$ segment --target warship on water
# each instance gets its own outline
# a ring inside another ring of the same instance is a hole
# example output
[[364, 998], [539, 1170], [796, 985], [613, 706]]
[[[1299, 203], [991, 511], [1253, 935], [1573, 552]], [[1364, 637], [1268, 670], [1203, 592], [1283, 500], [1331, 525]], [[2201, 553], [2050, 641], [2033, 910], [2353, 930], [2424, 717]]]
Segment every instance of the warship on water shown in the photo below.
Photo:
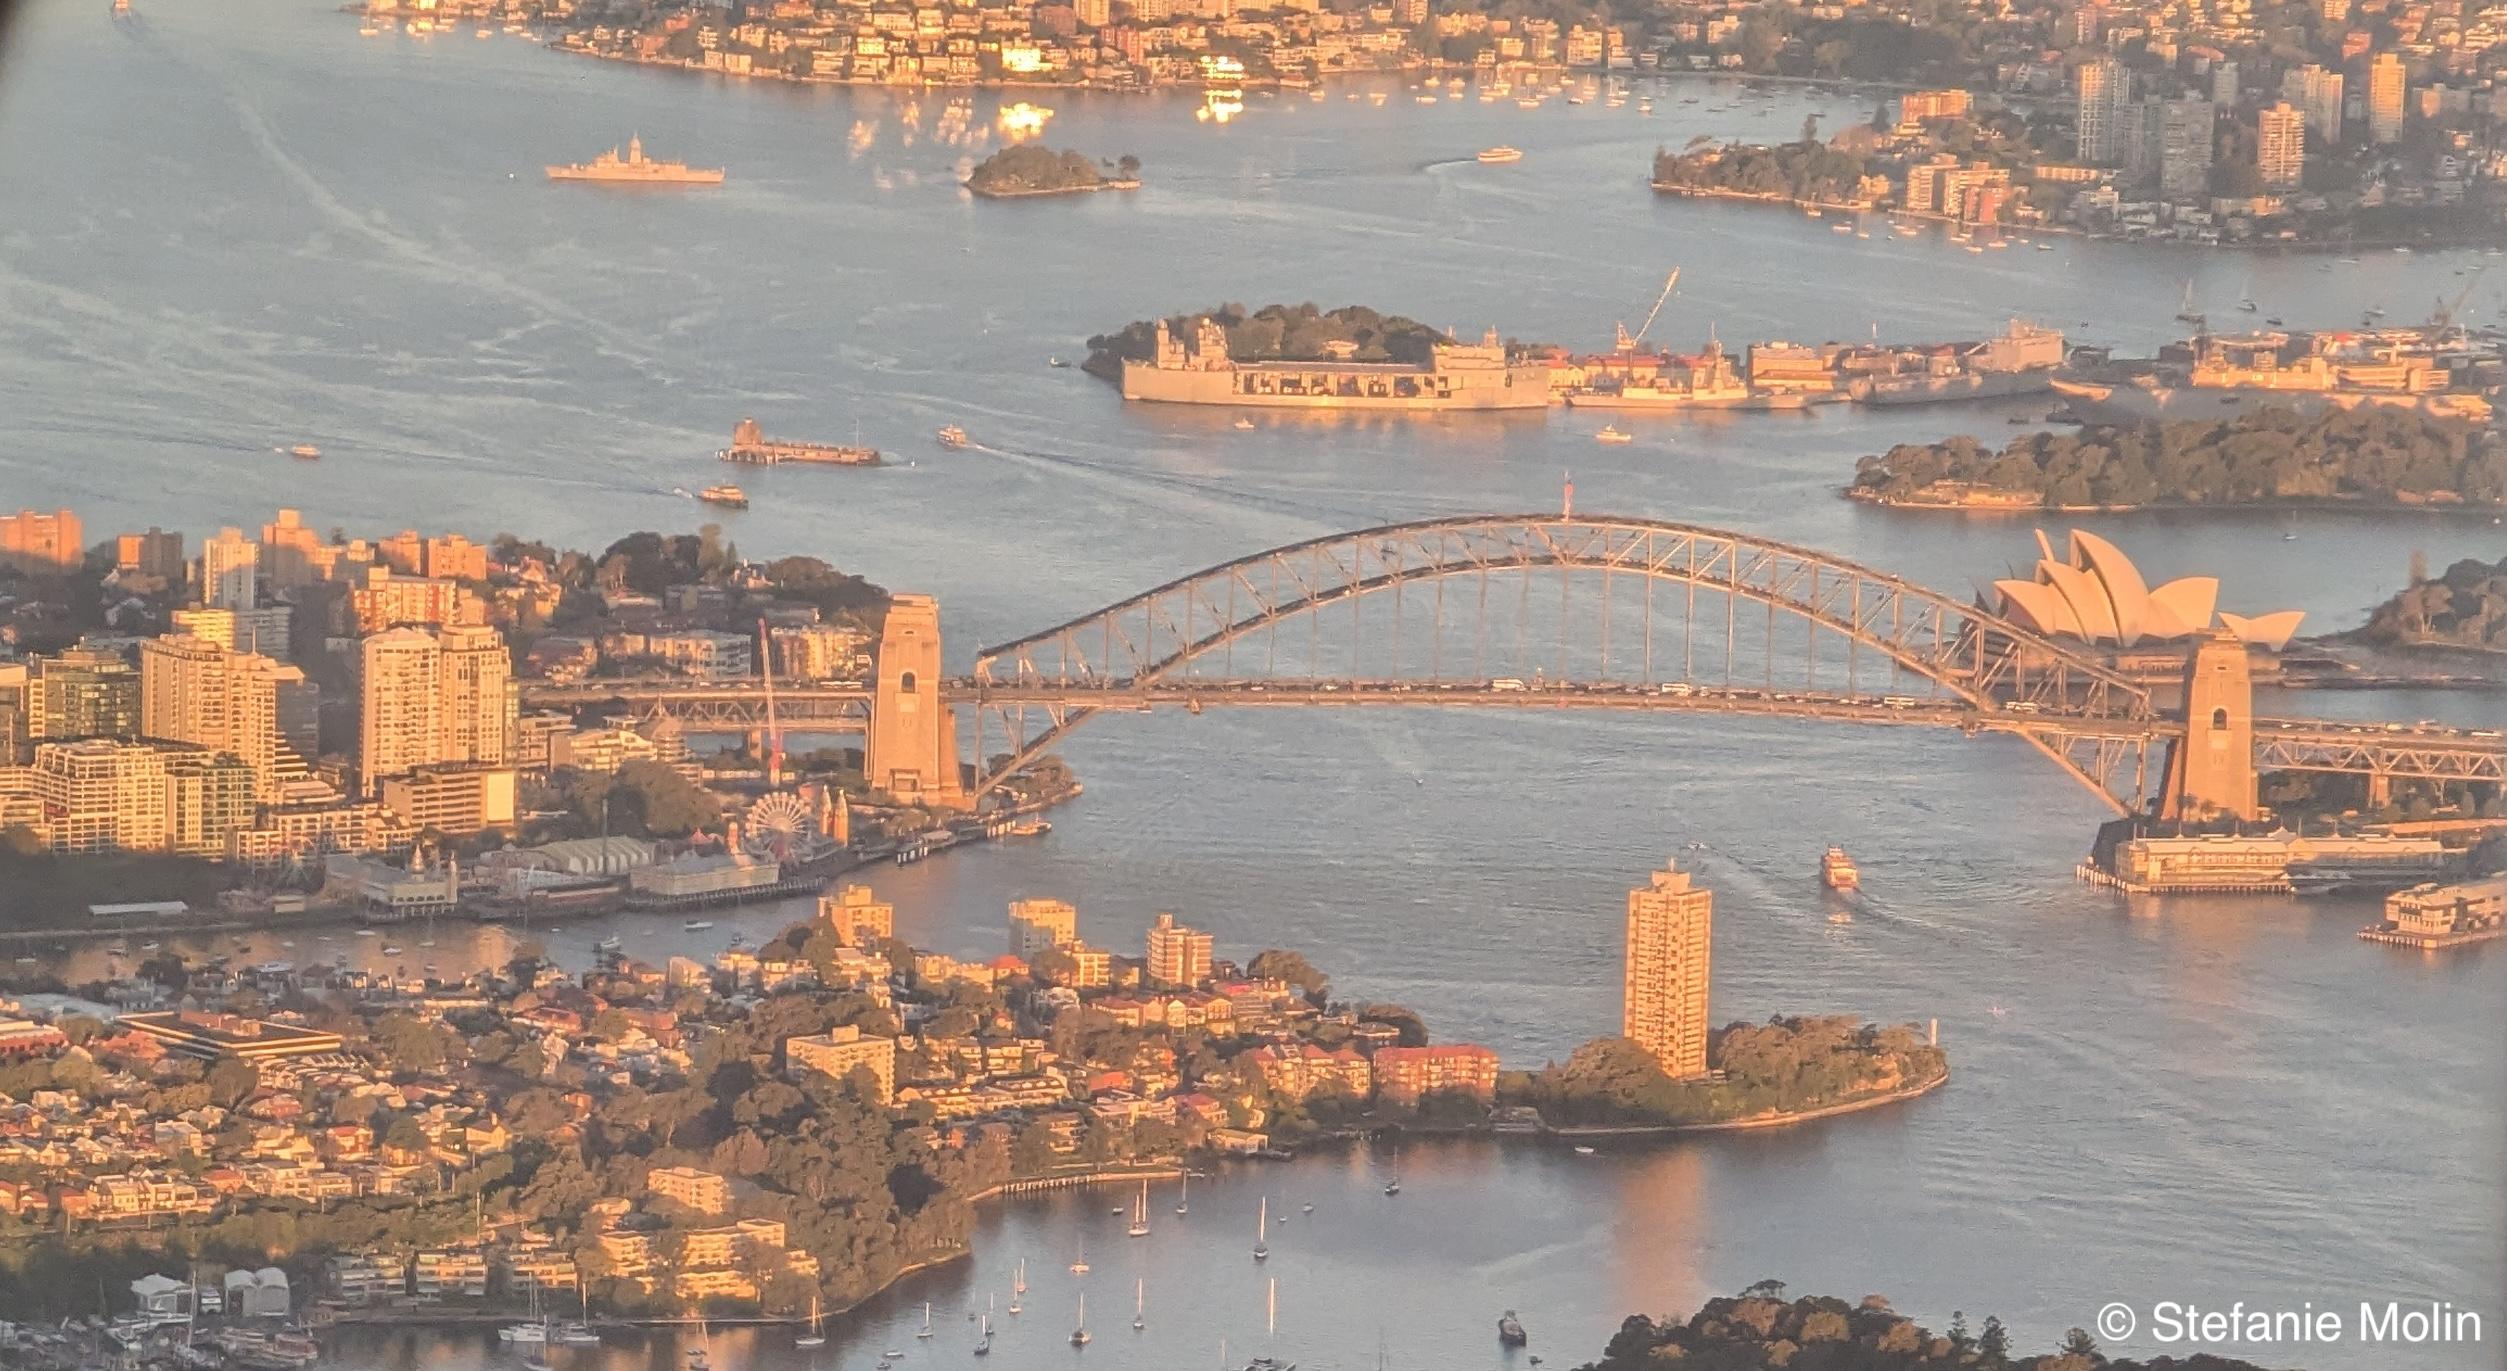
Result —
[[2429, 324], [2314, 331], [2273, 328], [2238, 334], [2214, 334], [2205, 329], [2151, 357], [2067, 367], [2052, 383], [2084, 416], [2096, 420], [2223, 419], [2264, 404], [2305, 413], [2378, 406], [2481, 422], [2492, 417], [2502, 387], [2507, 387], [2507, 333], [2463, 327], [2456, 321], [2456, 309], [2442, 300]]
[[719, 185], [726, 179], [722, 168], [693, 168], [684, 163], [647, 158], [638, 135], [631, 138], [623, 157], [615, 147], [587, 163], [548, 166], [545, 171], [549, 180], [638, 185]]

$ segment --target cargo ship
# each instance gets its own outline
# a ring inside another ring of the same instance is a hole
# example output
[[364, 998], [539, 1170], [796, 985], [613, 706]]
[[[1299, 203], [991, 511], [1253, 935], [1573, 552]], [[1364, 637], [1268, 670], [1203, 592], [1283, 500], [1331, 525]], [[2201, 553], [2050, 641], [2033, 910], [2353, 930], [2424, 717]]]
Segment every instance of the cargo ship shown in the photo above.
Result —
[[548, 166], [545, 171], [549, 180], [638, 185], [719, 185], [726, 177], [722, 168], [693, 168], [684, 163], [654, 160], [644, 156], [639, 135], [631, 138], [623, 157], [615, 147], [587, 163]]
[[1224, 327], [1206, 316], [1198, 320], [1190, 347], [1160, 321], [1151, 360], [1123, 358], [1120, 385], [1126, 401], [1283, 408], [1472, 411], [1543, 409], [1549, 402], [1550, 379], [1547, 364], [1516, 358], [1491, 329], [1478, 345], [1440, 340], [1427, 364], [1356, 361], [1356, 344], [1336, 341], [1318, 360], [1239, 362], [1230, 356]]
[[737, 464], [752, 465], [806, 464], [811, 465], [875, 466], [882, 464], [881, 454], [874, 448], [856, 445], [831, 445], [767, 440], [754, 419], [746, 417], [735, 426], [730, 446], [717, 453], [721, 460]]
[[1823, 885], [1830, 890], [1851, 891], [1859, 889], [1859, 872], [1847, 853], [1840, 847], [1832, 845], [1826, 851], [1820, 863], [1820, 876]]

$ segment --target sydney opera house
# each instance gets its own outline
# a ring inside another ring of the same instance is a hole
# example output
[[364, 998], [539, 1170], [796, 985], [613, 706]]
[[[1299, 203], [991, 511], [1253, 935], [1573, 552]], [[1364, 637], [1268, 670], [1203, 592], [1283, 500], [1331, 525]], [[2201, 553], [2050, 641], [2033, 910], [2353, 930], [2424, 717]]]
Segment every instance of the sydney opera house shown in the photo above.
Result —
[[2058, 559], [2044, 531], [2036, 533], [2041, 554], [2032, 580], [2002, 579], [1992, 584], [1996, 612], [2019, 625], [2052, 636], [2112, 649], [2130, 649], [2188, 642], [2222, 629], [2250, 646], [2278, 652], [2288, 644], [2303, 617], [2303, 611], [2287, 610], [2250, 617], [2215, 611], [2220, 582], [2214, 577], [2192, 575], [2151, 588], [2131, 560], [2107, 540], [2074, 528], [2069, 534], [2066, 559]]

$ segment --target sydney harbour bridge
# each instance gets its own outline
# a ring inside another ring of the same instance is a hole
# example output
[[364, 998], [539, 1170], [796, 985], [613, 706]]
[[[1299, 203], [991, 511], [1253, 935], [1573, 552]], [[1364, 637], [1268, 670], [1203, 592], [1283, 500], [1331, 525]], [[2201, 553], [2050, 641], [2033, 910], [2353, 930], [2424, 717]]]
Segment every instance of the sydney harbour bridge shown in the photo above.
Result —
[[1650, 519], [1560, 513], [1443, 518], [1335, 534], [1226, 561], [1017, 640], [982, 649], [968, 675], [942, 674], [937, 604], [899, 595], [884, 626], [876, 681], [764, 687], [762, 682], [592, 681], [529, 689], [534, 706], [607, 706], [696, 731], [763, 728], [866, 731], [869, 783], [906, 799], [971, 805], [1092, 718], [1159, 709], [1365, 707], [1666, 711], [1957, 730], [2016, 739], [2120, 813], [2254, 813], [2257, 773], [2297, 769], [2367, 775], [2374, 794], [2395, 778], [2507, 782], [2507, 742], [2490, 733], [2378, 723], [2254, 717], [2244, 647], [2224, 638], [2197, 645], [2184, 687], [2155, 692], [2076, 643], [2050, 638], [1956, 596], [1808, 549], [1734, 532]]

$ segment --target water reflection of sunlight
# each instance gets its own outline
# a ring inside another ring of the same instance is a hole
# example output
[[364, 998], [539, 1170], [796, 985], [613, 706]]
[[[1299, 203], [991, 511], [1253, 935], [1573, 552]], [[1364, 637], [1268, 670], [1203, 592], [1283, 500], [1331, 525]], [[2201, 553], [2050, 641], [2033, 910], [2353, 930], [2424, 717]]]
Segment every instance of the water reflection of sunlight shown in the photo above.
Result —
[[1706, 1161], [1703, 1148], [1675, 1145], [1646, 1156], [1610, 1157], [1604, 1164], [1616, 1169], [1615, 1217], [1610, 1227], [1611, 1268], [1619, 1284], [1618, 1308], [1659, 1314], [1672, 1311], [1705, 1287], [1701, 1263], [1708, 1220], [1705, 1210]]
[[1039, 136], [1054, 114], [1054, 110], [1022, 101], [1014, 104], [1001, 106], [996, 114], [996, 125], [1005, 140], [1015, 142]]

